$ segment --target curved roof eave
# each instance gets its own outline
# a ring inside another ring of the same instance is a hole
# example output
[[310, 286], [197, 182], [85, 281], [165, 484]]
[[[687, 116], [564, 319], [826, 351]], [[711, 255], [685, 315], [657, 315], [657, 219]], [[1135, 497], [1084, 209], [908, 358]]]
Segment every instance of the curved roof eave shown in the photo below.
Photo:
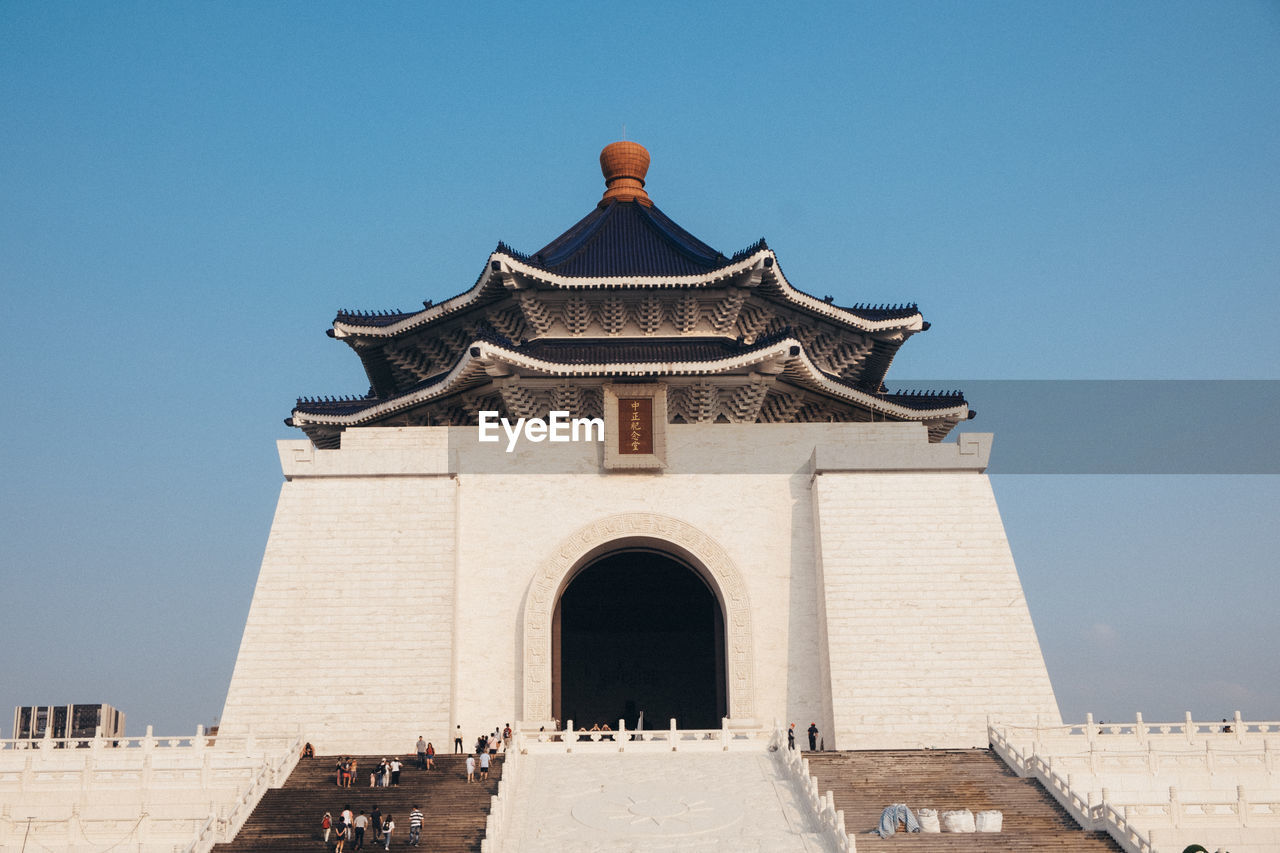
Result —
[[497, 278], [499, 287], [507, 287], [500, 279], [505, 274], [516, 273], [561, 289], [608, 289], [675, 288], [693, 285], [707, 286], [755, 268], [771, 268], [781, 294], [790, 302], [836, 322], [863, 332], [901, 331], [918, 332], [925, 328], [923, 317], [918, 311], [909, 316], [882, 320], [868, 320], [853, 312], [809, 295], [791, 285], [782, 271], [773, 250], [764, 248], [742, 259], [705, 273], [695, 275], [637, 277], [631, 276], [583, 277], [565, 276], [549, 272], [501, 251], [492, 252], [482, 274], [471, 289], [391, 324], [377, 326], [337, 320], [333, 324], [335, 337], [342, 338], [353, 336], [391, 338], [458, 312], [479, 300]]
[[798, 363], [803, 372], [806, 386], [860, 405], [872, 411], [910, 421], [929, 421], [952, 418], [963, 420], [968, 417], [968, 403], [943, 409], [918, 410], [894, 403], [835, 381], [813, 364], [800, 341], [792, 337], [785, 337], [768, 345], [734, 356], [710, 361], [629, 363], [564, 364], [531, 357], [493, 342], [477, 340], [467, 347], [458, 363], [445, 376], [429, 385], [384, 401], [360, 411], [347, 414], [300, 414], [295, 407], [293, 419], [298, 427], [306, 423], [352, 426], [367, 423], [452, 393], [460, 382], [472, 376], [489, 361], [497, 361], [513, 367], [536, 371], [552, 376], [634, 376], [714, 374], [753, 366], [762, 362], [779, 359]]

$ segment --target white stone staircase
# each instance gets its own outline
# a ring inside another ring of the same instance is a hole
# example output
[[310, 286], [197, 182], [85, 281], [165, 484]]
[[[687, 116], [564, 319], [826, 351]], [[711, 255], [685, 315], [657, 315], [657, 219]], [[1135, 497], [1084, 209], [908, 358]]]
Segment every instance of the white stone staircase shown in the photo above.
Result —
[[681, 732], [683, 739], [667, 740], [669, 732], [647, 733], [646, 741], [632, 741], [629, 732], [580, 742], [573, 736], [543, 742], [525, 741], [523, 754], [509, 755], [507, 777], [494, 809], [486, 853], [582, 853], [636, 851], [708, 853], [768, 851], [808, 853], [836, 850], [796, 779], [766, 740], [726, 741], [717, 730], [700, 735]]

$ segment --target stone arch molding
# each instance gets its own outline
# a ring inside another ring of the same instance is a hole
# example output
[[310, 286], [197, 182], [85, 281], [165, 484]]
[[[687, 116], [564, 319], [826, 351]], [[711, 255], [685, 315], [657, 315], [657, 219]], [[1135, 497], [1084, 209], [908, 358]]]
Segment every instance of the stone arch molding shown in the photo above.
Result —
[[613, 515], [584, 526], [559, 544], [550, 558], [540, 565], [526, 597], [524, 616], [523, 720], [542, 721], [551, 719], [552, 622], [555, 605], [572, 574], [587, 561], [608, 552], [610, 544], [621, 546], [648, 545], [688, 560], [713, 583], [713, 589], [724, 610], [728, 708], [731, 719], [753, 718], [755, 714], [755, 692], [751, 611], [745, 581], [725, 550], [712, 538], [684, 521], [655, 513], [637, 512]]

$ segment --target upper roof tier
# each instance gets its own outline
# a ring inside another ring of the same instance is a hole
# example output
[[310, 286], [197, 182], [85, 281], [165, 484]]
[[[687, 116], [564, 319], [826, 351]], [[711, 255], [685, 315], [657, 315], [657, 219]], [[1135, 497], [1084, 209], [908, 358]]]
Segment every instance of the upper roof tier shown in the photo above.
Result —
[[532, 255], [524, 255], [501, 244], [499, 249], [534, 268], [563, 276], [591, 278], [697, 276], [723, 269], [750, 252], [741, 253], [730, 259], [690, 234], [651, 203], [606, 198], [583, 219]]
[[527, 255], [499, 242], [472, 288], [419, 311], [339, 312], [329, 334], [346, 342], [359, 355], [371, 383], [368, 395], [336, 403], [301, 399], [291, 421], [321, 445], [332, 445], [346, 427], [380, 424], [462, 423], [475, 416], [470, 405], [482, 396], [499, 406], [534, 412], [530, 399], [551, 405], [547, 381], [589, 409], [603, 382], [619, 377], [664, 376], [672, 385], [671, 422], [726, 419], [731, 422], [921, 420], [936, 441], [970, 412], [962, 396], [891, 395], [882, 382], [899, 348], [912, 335], [929, 328], [915, 305], [837, 307], [831, 297], [817, 298], [792, 286], [764, 239], [730, 256], [719, 252], [677, 224], [654, 204], [645, 187], [649, 153], [635, 142], [607, 145], [600, 157], [606, 188], [597, 205], [582, 219], [534, 253]]
[[918, 331], [927, 328], [915, 304], [888, 306], [836, 306], [831, 298], [818, 299], [793, 287], [783, 275], [775, 255], [763, 238], [728, 257], [681, 227], [654, 204], [644, 188], [650, 154], [637, 143], [624, 141], [607, 145], [599, 157], [607, 188], [594, 210], [533, 254], [525, 254], [500, 241], [472, 288], [438, 303], [426, 302], [423, 311], [338, 311], [334, 323], [335, 337], [393, 337], [433, 323], [468, 307], [499, 297], [502, 289], [513, 291], [527, 288], [569, 290], [703, 288], [716, 285], [741, 284], [755, 272], [755, 282], [776, 299], [788, 302], [817, 316], [864, 332], [888, 328]]

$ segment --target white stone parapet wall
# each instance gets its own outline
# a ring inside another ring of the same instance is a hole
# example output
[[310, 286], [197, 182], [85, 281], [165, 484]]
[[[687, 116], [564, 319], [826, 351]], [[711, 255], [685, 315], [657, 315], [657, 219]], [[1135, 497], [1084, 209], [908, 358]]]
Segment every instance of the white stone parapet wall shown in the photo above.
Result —
[[144, 737], [119, 738], [12, 740], [0, 741], [0, 853], [17, 853], [21, 850], [55, 850], [82, 853], [112, 849], [151, 853], [205, 853], [217, 842], [231, 841], [267, 789], [281, 785], [298, 760], [302, 743], [299, 738], [209, 737], [201, 730], [182, 737], [153, 737], [149, 728]]
[[820, 548], [819, 567], [825, 613], [825, 642], [835, 737], [826, 746], [847, 749], [986, 746], [988, 718], [1013, 722], [1059, 724], [1059, 711], [991, 488], [986, 474], [890, 472], [840, 470], [840, 459], [814, 474], [813, 496]]
[[1270, 853], [1280, 848], [1280, 723], [1244, 721], [1238, 711], [1230, 722], [1193, 722], [1190, 714], [1180, 723], [1146, 723], [1140, 713], [1132, 723], [1094, 723], [1091, 717], [1082, 726], [992, 726], [989, 735], [994, 748], [1020, 776], [1035, 776], [1084, 827], [1107, 830], [1129, 853], [1176, 853], [1195, 843], [1210, 850], [1229, 849], [1235, 853]]

